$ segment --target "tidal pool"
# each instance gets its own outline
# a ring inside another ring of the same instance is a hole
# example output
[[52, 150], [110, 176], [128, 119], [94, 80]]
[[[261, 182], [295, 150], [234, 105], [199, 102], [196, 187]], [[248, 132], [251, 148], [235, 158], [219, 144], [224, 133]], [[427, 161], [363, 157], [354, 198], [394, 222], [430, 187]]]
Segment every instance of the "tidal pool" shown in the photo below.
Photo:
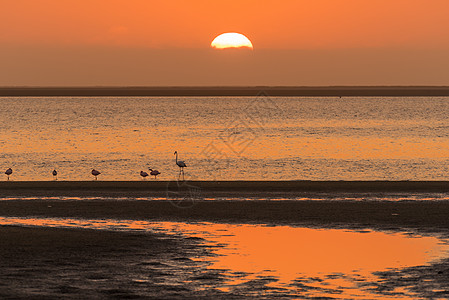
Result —
[[202, 242], [209, 250], [212, 255], [193, 257], [207, 270], [213, 270], [223, 280], [206, 280], [200, 285], [205, 289], [212, 288], [239, 295], [258, 296], [268, 295], [311, 297], [327, 297], [337, 299], [357, 298], [362, 299], [411, 299], [417, 296], [403, 287], [398, 286], [384, 294], [374, 288], [380, 279], [375, 273], [378, 272], [427, 265], [449, 256], [449, 247], [447, 241], [436, 237], [406, 233], [388, 232], [380, 232], [369, 230], [358, 231], [338, 229], [321, 229], [286, 226], [273, 226], [246, 224], [191, 223], [175, 222], [154, 222], [127, 220], [99, 220], [1, 217], [0, 225], [86, 228], [101, 230], [144, 231], [160, 233], [172, 236], [202, 238]]

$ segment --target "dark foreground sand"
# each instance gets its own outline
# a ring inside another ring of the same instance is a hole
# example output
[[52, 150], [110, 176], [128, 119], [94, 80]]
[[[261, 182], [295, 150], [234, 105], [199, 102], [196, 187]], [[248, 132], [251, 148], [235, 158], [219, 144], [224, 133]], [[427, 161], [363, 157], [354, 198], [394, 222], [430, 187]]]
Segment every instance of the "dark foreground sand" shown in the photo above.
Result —
[[[208, 249], [201, 245], [200, 241], [187, 238], [168, 238], [152, 234], [99, 231], [84, 229], [28, 228], [9, 226], [0, 226], [0, 299], [194, 299], [240, 299], [247, 298], [280, 299], [305, 298], [300, 295], [309, 295], [315, 291], [323, 292], [313, 285], [314, 278], [305, 281], [313, 284], [291, 283], [294, 289], [289, 291], [272, 289], [266, 285], [274, 280], [270, 278], [262, 278], [236, 286], [229, 292], [219, 291], [214, 287], [225, 279], [224, 270], [206, 269], [205, 265], [192, 260], [192, 258], [209, 254]], [[358, 282], [361, 289], [367, 289], [380, 296], [404, 295], [394, 289], [401, 288], [414, 292], [412, 298], [445, 299], [449, 294], [449, 260], [445, 259], [432, 265], [415, 267], [378, 273], [380, 280], [373, 282]], [[338, 299], [338, 289], [335, 293]]]
[[116, 200], [112, 199], [93, 200], [18, 200], [0, 201], [0, 216], [21, 217], [29, 216], [98, 219], [118, 219], [168, 221], [199, 221], [243, 223], [291, 224], [309, 226], [317, 226], [363, 228], [402, 230], [415, 230], [423, 232], [440, 232], [444, 234], [449, 230], [449, 201], [401, 201], [397, 202], [387, 201], [301, 201], [287, 200], [271, 201], [267, 200], [251, 201], [215, 201], [183, 199], [178, 201], [152, 200], [154, 201]]
[[10, 195], [49, 196], [85, 196], [108, 197], [126, 196], [137, 197], [141, 196], [148, 197], [174, 197], [177, 192], [192, 191], [198, 192], [196, 197], [261, 197], [277, 197], [288, 198], [304, 195], [308, 196], [318, 193], [391, 193], [408, 192], [427, 193], [449, 193], [449, 181], [188, 181], [161, 181], [149, 180], [147, 181], [0, 181], [0, 198]]
[[[293, 298], [291, 293], [269, 291], [266, 287], [267, 281], [252, 282], [227, 293], [215, 289], [213, 284], [223, 280], [223, 270], [210, 270], [191, 260], [194, 256], [211, 254], [199, 240], [150, 234], [84, 230], [25, 228], [2, 226], [0, 230], [0, 298], [33, 298], [37, 299], [60, 298], [152, 298], [156, 299], [191, 298], [223, 298], [266, 297]], [[112, 184], [107, 182], [68, 183], [60, 182], [41, 183], [17, 182], [1, 183], [0, 195], [79, 195], [86, 194], [105, 197], [101, 199], [81, 200], [47, 200], [37, 199], [0, 201], [0, 216], [23, 217], [51, 217], [97, 219], [125, 219], [167, 221], [202, 221], [239, 223], [288, 224], [303, 226], [404, 231], [449, 237], [449, 201], [318, 201], [308, 200], [209, 201], [191, 197], [190, 188], [169, 189], [175, 197], [171, 200], [118, 200], [111, 195], [129, 196], [144, 195], [148, 197], [166, 193], [167, 182], [137, 182]], [[389, 183], [381, 182], [335, 183], [298, 182], [270, 185], [262, 182], [250, 183], [206, 183], [192, 183], [204, 193], [211, 196], [230, 192], [234, 195], [262, 195], [268, 192], [289, 196], [304, 192], [361, 193], [371, 192], [379, 195], [404, 191], [446, 192], [448, 182], [415, 183], [411, 182]], [[383, 272], [378, 274], [382, 280], [375, 283], [367, 283], [375, 293], [390, 295], [398, 286], [413, 291], [424, 298], [435, 299], [447, 299], [449, 295], [449, 259], [431, 265]], [[305, 287], [296, 289], [299, 296]]]
[[205, 249], [200, 246], [196, 240], [177, 238], [167, 239], [153, 234], [113, 232], [82, 229], [26, 228], [10, 226], [0, 226], [0, 299], [7, 299], [176, 299], [194, 296], [205, 299], [214, 295], [219, 297], [222, 293], [211, 288], [201, 291], [202, 277], [219, 278], [199, 264], [190, 259], [195, 256], [207, 254]]

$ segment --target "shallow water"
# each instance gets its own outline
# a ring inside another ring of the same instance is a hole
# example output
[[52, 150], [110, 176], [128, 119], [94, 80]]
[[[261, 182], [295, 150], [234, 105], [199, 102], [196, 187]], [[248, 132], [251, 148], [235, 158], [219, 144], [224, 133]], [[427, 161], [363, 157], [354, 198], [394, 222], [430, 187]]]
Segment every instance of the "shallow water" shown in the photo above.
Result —
[[423, 201], [449, 201], [449, 193], [356, 193], [315, 193], [295, 195], [286, 197], [274, 196], [269, 196], [263, 197], [257, 196], [249, 197], [228, 197], [230, 196], [216, 197], [204, 196], [200, 190], [193, 198], [188, 192], [175, 194], [174, 191], [171, 195], [169, 190], [165, 196], [141, 196], [137, 197], [133, 195], [125, 196], [33, 196], [20, 196], [0, 195], [0, 201], [14, 201], [18, 200], [23, 201], [65, 201], [93, 201], [97, 200], [106, 201], [180, 201], [190, 202], [201, 201], [287, 201], [291, 200], [300, 201], [334, 201], [377, 202]]
[[425, 265], [445, 257], [449, 257], [449, 246], [446, 240], [441, 240], [435, 237], [373, 231], [369, 230], [357, 231], [334, 229], [318, 229], [284, 226], [270, 226], [238, 224], [196, 223], [170, 222], [155, 222], [124, 220], [99, 220], [28, 218], [0, 218], [0, 224], [5, 225], [36, 226], [69, 228], [85, 228], [101, 230], [144, 231], [162, 233], [168, 236], [203, 238], [203, 244], [209, 247], [212, 255], [203, 256], [198, 255], [195, 260], [202, 263], [204, 268], [217, 272], [217, 276], [225, 280], [206, 280], [203, 284], [203, 289], [216, 288], [222, 291], [254, 296], [272, 293], [282, 295], [308, 297], [331, 297], [337, 299], [414, 299], [417, 295], [403, 287], [394, 287], [387, 294], [376, 292], [373, 288], [380, 279], [374, 273], [379, 271], [394, 270]]
[[150, 167], [161, 171], [160, 179], [176, 179], [178, 168], [174, 162], [173, 151], [178, 150], [181, 159], [187, 161], [186, 179], [256, 180], [260, 179], [273, 180], [446, 180], [449, 166], [449, 127], [446, 122], [449, 111], [449, 98], [402, 97], [346, 97], [342, 98], [304, 97], [262, 97], [247, 97], [60, 97], [48, 98], [42, 97], [0, 98], [0, 168], [5, 170], [10, 167], [14, 170], [10, 180], [51, 180], [53, 167], [59, 170], [59, 180], [92, 180], [90, 172], [93, 167], [102, 172], [99, 180], [140, 180], [139, 172]]

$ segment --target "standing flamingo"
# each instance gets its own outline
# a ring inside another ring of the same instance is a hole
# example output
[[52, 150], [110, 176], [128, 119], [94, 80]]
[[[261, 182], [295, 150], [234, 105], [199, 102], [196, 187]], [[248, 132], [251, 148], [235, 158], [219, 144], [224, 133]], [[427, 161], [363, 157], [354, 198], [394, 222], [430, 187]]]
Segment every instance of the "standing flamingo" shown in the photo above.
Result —
[[5, 174], [7, 175], [7, 179], [9, 182], [9, 177], [13, 172], [11, 168], [8, 168], [5, 172]]
[[149, 169], [150, 172], [151, 170], [150, 175], [154, 176], [155, 180], [157, 176], [157, 175], [161, 174], [158, 170], [154, 170], [150, 168]]
[[57, 176], [58, 174], [58, 172], [54, 169], [52, 173], [53, 177], [54, 175], [54, 180], [58, 180]]
[[97, 176], [101, 174], [100, 172], [94, 169], [92, 169], [91, 173], [94, 177], [95, 175], [95, 180], [97, 180]]
[[184, 161], [178, 161], [178, 154], [176, 150], [174, 153], [175, 156], [176, 154], [176, 159], [175, 161], [178, 166], [179, 168], [180, 166], [180, 170], [178, 178], [180, 178], [181, 175], [181, 173], [184, 181], [184, 172], [183, 168], [187, 166]]
[[150, 175], [146, 172], [142, 171], [140, 171], [140, 176], [142, 176], [144, 180], [147, 176], [148, 176]]

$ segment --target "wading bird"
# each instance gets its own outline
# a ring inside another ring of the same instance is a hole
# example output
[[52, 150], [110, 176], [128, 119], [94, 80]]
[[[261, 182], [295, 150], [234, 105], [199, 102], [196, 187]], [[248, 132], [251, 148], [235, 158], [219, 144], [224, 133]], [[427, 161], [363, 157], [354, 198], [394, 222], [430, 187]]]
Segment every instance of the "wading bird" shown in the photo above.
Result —
[[140, 171], [140, 176], [142, 176], [144, 180], [147, 176], [148, 176], [150, 175], [146, 172], [142, 171]]
[[183, 168], [187, 166], [184, 161], [178, 161], [178, 154], [176, 150], [174, 153], [175, 156], [176, 154], [176, 159], [175, 161], [178, 166], [179, 168], [180, 166], [180, 171], [178, 177], [179, 179], [182, 173], [183, 181], [184, 179], [184, 172]]
[[95, 180], [97, 180], [97, 176], [101, 174], [100, 172], [94, 169], [92, 169], [91, 173], [94, 177], [95, 175]]
[[58, 172], [54, 169], [52, 172], [53, 177], [54, 175], [54, 180], [58, 180], [57, 176]]
[[157, 175], [161, 174], [158, 170], [154, 170], [150, 168], [149, 167], [150, 175], [154, 176], [155, 180], [156, 179]]
[[13, 172], [11, 168], [8, 168], [5, 172], [5, 174], [7, 175], [7, 179], [9, 182], [9, 177], [12, 173]]

